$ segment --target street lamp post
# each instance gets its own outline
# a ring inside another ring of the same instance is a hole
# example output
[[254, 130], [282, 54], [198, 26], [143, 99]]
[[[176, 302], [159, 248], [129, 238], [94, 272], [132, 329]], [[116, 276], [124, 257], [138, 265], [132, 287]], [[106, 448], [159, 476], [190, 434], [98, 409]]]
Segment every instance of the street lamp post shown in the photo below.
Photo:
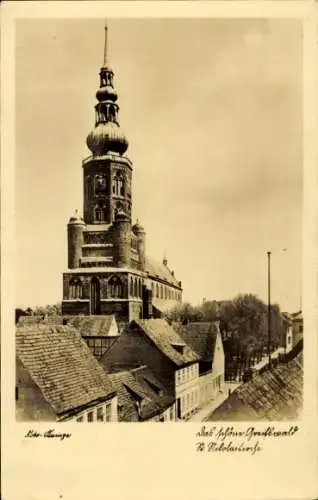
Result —
[[271, 284], [270, 277], [271, 279], [270, 272], [270, 264], [271, 252], [269, 251], [267, 252], [268, 260], [268, 356], [269, 370], [271, 370]]

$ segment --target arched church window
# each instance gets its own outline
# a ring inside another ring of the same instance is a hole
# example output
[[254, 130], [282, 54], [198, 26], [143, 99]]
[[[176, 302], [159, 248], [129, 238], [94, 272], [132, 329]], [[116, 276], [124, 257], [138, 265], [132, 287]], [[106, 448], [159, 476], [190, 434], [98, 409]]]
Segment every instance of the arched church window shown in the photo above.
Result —
[[120, 190], [120, 195], [124, 197], [125, 195], [125, 179], [123, 178], [121, 179]]
[[100, 204], [98, 204], [97, 206], [96, 204], [94, 211], [95, 221], [101, 223], [106, 221], [106, 209], [104, 205]]
[[125, 196], [125, 180], [124, 176], [121, 172], [117, 172], [115, 175], [113, 182], [113, 193], [117, 196]]
[[112, 276], [108, 282], [108, 286], [110, 297], [115, 298], [122, 298], [123, 296], [123, 285], [121, 279], [117, 276]]
[[132, 276], [130, 279], [130, 296], [133, 296], [134, 294], [134, 284]]
[[104, 193], [106, 190], [106, 179], [104, 175], [96, 175], [95, 178], [95, 194], [97, 194]]
[[81, 299], [82, 297], [83, 286], [81, 280], [78, 278], [72, 278], [69, 283], [69, 298], [72, 299]]

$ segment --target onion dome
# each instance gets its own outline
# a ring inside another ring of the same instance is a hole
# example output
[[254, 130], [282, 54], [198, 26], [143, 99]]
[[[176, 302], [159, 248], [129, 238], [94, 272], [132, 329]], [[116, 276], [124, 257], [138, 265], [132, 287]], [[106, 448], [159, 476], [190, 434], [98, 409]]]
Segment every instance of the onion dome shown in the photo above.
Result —
[[134, 233], [135, 234], [142, 233], [142, 232], [144, 233], [145, 231], [143, 227], [144, 226], [141, 226], [138, 219], [137, 219], [136, 223], [132, 226], [132, 230]]
[[121, 155], [125, 153], [128, 147], [128, 142], [124, 134], [121, 130], [118, 124], [114, 122], [109, 121], [105, 123], [103, 122], [97, 124], [94, 130], [88, 135], [87, 140], [87, 145], [91, 152], [95, 155], [100, 156], [105, 154], [108, 152], [113, 152], [117, 153]]
[[116, 91], [113, 86], [109, 85], [104, 85], [106, 86], [102, 86], [97, 90], [96, 97], [99, 102], [106, 101], [111, 101], [115, 102], [118, 98], [118, 95]]
[[119, 127], [118, 116], [117, 117], [119, 108], [116, 102], [118, 98], [117, 92], [114, 87], [113, 82], [114, 73], [110, 68], [107, 61], [107, 24], [105, 30], [104, 60], [99, 74], [100, 78], [100, 87], [95, 94], [98, 102], [95, 107], [95, 128], [87, 137], [87, 145], [94, 156], [101, 156], [111, 152], [117, 153], [122, 156], [126, 151], [128, 147], [128, 142], [124, 134]]

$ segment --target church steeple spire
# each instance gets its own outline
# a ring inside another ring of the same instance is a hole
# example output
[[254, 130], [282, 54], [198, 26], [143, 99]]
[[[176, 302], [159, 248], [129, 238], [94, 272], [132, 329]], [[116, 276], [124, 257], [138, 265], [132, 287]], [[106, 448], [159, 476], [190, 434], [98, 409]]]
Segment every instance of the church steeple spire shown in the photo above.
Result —
[[105, 32], [104, 46], [104, 50], [103, 67], [107, 68], [107, 40], [108, 32], [107, 19], [105, 19], [105, 24], [104, 28]]
[[105, 31], [104, 52], [103, 65], [100, 70], [100, 87], [97, 91], [96, 96], [98, 102], [95, 107], [95, 129], [87, 136], [87, 146], [92, 152], [94, 156], [100, 156], [110, 152], [117, 153], [121, 155], [125, 153], [128, 147], [128, 142], [125, 136], [119, 127], [118, 116], [119, 107], [117, 103], [118, 95], [113, 83], [114, 72], [108, 66], [107, 54], [108, 32], [107, 22], [105, 24]]

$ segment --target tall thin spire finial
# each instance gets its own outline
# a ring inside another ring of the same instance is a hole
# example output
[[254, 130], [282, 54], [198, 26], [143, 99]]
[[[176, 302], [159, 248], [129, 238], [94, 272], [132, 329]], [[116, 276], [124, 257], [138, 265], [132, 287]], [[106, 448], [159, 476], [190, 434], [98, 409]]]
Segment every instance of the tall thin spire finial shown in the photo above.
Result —
[[107, 65], [107, 38], [108, 32], [107, 19], [105, 19], [105, 27], [104, 25], [105, 33], [104, 50], [104, 57], [103, 66], [106, 67]]

